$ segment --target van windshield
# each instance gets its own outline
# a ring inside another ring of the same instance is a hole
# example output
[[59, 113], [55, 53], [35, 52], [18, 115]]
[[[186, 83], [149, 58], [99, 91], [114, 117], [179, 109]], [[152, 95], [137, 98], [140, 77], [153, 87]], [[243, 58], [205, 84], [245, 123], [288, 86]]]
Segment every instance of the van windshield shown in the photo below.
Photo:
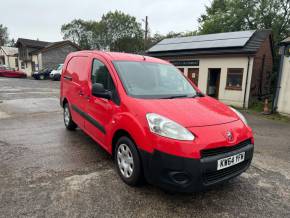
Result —
[[196, 91], [193, 86], [189, 83], [179, 70], [173, 66], [168, 64], [163, 64], [147, 62], [125, 61], [114, 61], [113, 63], [117, 71], [126, 91], [128, 95], [138, 98], [173, 98], [194, 97], [197, 95]]

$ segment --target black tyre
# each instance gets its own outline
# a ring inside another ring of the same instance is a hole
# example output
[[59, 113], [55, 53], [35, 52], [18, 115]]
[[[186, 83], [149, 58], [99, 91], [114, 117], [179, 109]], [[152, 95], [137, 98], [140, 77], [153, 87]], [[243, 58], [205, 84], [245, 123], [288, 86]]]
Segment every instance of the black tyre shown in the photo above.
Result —
[[68, 103], [66, 103], [63, 108], [64, 108], [63, 113], [65, 127], [69, 130], [74, 130], [78, 127], [77, 126], [72, 119], [72, 118], [69, 107]]
[[54, 81], [60, 81], [61, 75], [59, 74], [55, 74], [53, 78]]
[[123, 181], [127, 184], [131, 186], [136, 186], [140, 184], [143, 179], [143, 175], [141, 162], [136, 146], [132, 140], [128, 137], [124, 136], [118, 140], [116, 145], [115, 148], [115, 160], [116, 166], [118, 173]]

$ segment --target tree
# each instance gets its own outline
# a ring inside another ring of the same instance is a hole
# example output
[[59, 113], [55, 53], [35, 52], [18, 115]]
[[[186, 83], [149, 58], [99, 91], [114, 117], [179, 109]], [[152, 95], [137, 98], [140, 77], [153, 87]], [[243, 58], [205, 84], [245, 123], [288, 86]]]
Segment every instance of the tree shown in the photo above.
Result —
[[166, 38], [166, 36], [158, 33], [156, 33], [152, 36], [149, 35], [146, 45], [148, 46], [145, 48], [146, 50], [150, 48], [154, 45], [156, 44], [165, 38]]
[[14, 47], [16, 42], [15, 41], [13, 37], [12, 39], [8, 41], [7, 45], [11, 47]]
[[103, 35], [105, 44], [110, 48], [110, 50], [116, 51], [129, 52], [136, 52], [142, 50], [143, 44], [143, 31], [141, 27], [141, 24], [137, 22], [135, 17], [131, 16], [120, 11], [116, 11], [114, 12], [109, 12], [102, 17], [100, 24], [104, 30]]
[[70, 40], [75, 43], [79, 45], [81, 48], [82, 49], [90, 49], [91, 47], [90, 42], [90, 38], [92, 34], [91, 31], [91, 26], [92, 24], [90, 22], [82, 20], [83, 19], [76, 19], [71, 22], [67, 24], [62, 25], [61, 30], [61, 31], [64, 36], [62, 37], [66, 40]]
[[6, 27], [1, 24], [0, 25], [0, 46], [2, 46], [6, 44], [7, 44], [8, 40], [8, 31], [7, 27]]
[[83, 49], [93, 49], [108, 50], [126, 52], [137, 52], [142, 50], [143, 42], [143, 31], [141, 27], [141, 24], [137, 22], [135, 17], [123, 13], [119, 11], [109, 12], [107, 14], [103, 15], [101, 21], [86, 21], [79, 19], [74, 20], [67, 24], [62, 25], [61, 31], [64, 36], [64, 39], [68, 39], [76, 43]]
[[208, 7], [206, 7], [206, 13], [202, 15], [198, 20], [200, 25], [199, 30], [201, 34], [217, 33], [222, 32], [236, 31], [254, 29], [271, 29], [273, 33], [274, 42], [277, 43], [288, 36], [289, 32], [290, 24], [290, 0], [254, 0], [250, 1], [246, 0], [213, 0], [212, 4]]

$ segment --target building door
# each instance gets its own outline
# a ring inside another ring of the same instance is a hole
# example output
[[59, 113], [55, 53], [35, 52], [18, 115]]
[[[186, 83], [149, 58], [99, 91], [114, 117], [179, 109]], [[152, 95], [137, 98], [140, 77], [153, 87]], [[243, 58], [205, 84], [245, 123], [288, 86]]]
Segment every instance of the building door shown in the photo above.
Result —
[[221, 70], [220, 68], [209, 68], [208, 73], [208, 78], [207, 91], [207, 95], [218, 99], [219, 95], [220, 80], [220, 76]]
[[195, 85], [198, 86], [199, 73], [199, 69], [197, 68], [188, 68], [188, 78], [193, 82], [194, 82]]
[[4, 56], [0, 56], [0, 65], [5, 65], [5, 57]]
[[34, 61], [31, 62], [32, 66], [32, 72], [35, 72], [36, 70], [36, 66]]

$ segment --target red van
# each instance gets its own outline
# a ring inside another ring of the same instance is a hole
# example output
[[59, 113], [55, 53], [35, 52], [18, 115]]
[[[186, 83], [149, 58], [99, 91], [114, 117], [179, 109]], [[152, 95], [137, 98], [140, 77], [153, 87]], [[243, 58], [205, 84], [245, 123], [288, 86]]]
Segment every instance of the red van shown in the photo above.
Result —
[[189, 192], [202, 190], [214, 184], [223, 182], [239, 175], [249, 167], [253, 156], [254, 142], [252, 131], [242, 114], [218, 101], [205, 95], [175, 67], [166, 61], [150, 57], [123, 53], [92, 51], [80, 51], [68, 55], [64, 64], [61, 79], [61, 88], [60, 103], [63, 108], [64, 124], [68, 130], [73, 130], [78, 127], [90, 136], [101, 146], [114, 157], [118, 173], [124, 182], [133, 186], [145, 179], [150, 183], [172, 191]]

